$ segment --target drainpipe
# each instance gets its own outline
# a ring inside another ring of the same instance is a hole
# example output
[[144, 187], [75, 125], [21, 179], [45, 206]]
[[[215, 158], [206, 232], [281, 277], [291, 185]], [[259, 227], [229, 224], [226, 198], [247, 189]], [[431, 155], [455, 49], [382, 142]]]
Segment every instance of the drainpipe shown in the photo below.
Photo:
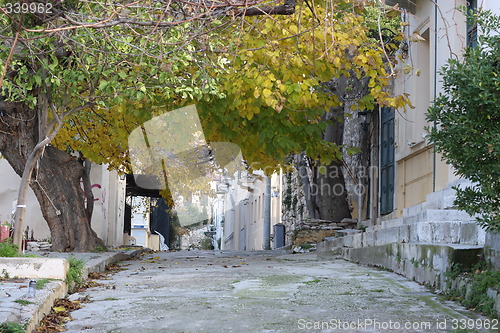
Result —
[[[438, 0], [435, 0], [434, 23], [434, 67], [433, 98], [433, 104], [437, 96], [437, 69], [438, 57], [437, 58], [438, 49]], [[436, 147], [433, 143], [433, 192], [437, 191], [436, 190], [436, 178], [437, 160]], [[435, 120], [433, 126], [436, 130], [436, 122]]]
[[263, 235], [263, 250], [270, 250], [270, 240], [271, 218], [271, 182], [270, 178], [266, 176], [265, 178], [265, 182], [264, 205], [264, 212]]

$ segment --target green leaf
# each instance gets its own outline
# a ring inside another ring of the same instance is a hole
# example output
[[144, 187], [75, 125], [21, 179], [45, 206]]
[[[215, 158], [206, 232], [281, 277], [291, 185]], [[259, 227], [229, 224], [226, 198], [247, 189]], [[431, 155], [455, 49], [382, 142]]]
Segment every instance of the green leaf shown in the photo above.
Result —
[[108, 81], [104, 80], [101, 80], [100, 84], [99, 85], [99, 90], [104, 90], [108, 85], [109, 84]]

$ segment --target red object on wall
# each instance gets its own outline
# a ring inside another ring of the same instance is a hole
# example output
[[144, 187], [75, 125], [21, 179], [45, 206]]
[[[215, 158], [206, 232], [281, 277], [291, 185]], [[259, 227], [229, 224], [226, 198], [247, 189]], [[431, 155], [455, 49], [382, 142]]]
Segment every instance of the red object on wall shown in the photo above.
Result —
[[5, 239], [9, 237], [10, 227], [10, 226], [5, 225], [1, 225], [0, 228], [0, 241], [4, 241]]

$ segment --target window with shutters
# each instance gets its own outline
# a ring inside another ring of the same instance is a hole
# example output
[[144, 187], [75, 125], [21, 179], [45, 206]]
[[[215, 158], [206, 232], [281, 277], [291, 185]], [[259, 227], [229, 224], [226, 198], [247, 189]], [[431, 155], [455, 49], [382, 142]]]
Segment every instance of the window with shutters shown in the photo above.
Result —
[[477, 0], [469, 0], [467, 3], [467, 15], [471, 16], [471, 17], [467, 19], [467, 47], [469, 47], [473, 48], [477, 46], [477, 24], [475, 20], [472, 16], [473, 15], [478, 12], [477, 11]]
[[394, 135], [395, 131], [395, 113], [394, 108], [383, 107], [380, 109], [381, 115], [381, 129], [380, 133], [381, 137], [380, 166], [380, 212], [382, 215], [391, 213], [394, 209], [394, 205], [395, 159]]

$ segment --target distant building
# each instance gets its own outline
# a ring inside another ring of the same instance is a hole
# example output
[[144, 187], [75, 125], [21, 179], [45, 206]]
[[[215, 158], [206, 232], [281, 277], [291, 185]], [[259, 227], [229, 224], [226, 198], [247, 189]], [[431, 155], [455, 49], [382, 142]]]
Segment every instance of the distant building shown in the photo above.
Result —
[[[214, 217], [215, 221], [216, 239], [220, 239], [220, 248], [224, 250], [263, 250], [271, 246], [271, 241], [273, 226], [281, 222], [281, 187], [279, 175], [273, 174], [268, 181], [270, 185], [270, 192], [266, 195], [266, 177], [263, 171], [250, 172], [242, 170], [235, 173], [232, 177], [226, 175], [217, 185], [218, 198], [215, 202], [216, 212]], [[269, 221], [266, 225], [265, 207], [267, 199], [269, 208], [268, 215]]]

